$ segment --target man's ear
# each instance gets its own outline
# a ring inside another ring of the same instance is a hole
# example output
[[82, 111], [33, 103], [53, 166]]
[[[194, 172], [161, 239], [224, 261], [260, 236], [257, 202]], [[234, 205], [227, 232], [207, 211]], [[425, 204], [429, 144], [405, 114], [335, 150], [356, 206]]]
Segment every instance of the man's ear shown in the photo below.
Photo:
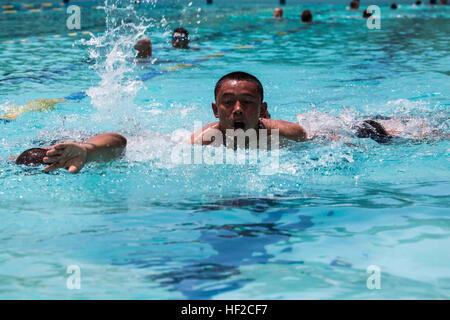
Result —
[[218, 108], [216, 104], [216, 103], [213, 102], [212, 105], [213, 112], [216, 118], [219, 118]]
[[266, 118], [270, 119], [270, 114], [268, 112], [267, 108], [267, 104], [268, 103], [264, 102], [261, 104], [260, 113], [260, 117], [262, 118]]

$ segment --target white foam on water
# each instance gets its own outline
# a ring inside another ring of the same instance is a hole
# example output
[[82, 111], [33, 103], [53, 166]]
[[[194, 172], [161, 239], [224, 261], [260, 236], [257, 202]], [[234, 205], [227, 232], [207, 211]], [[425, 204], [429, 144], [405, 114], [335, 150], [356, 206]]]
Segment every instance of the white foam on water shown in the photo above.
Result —
[[146, 130], [130, 136], [127, 139], [127, 148], [126, 157], [128, 161], [144, 162], [152, 160], [156, 160], [162, 163], [170, 163], [170, 151], [173, 147], [174, 143], [171, 141], [171, 137], [168, 135], [162, 135], [152, 131]]
[[0, 116], [2, 116], [10, 111], [14, 106], [13, 102], [7, 101], [1, 104], [0, 105]]
[[400, 137], [413, 139], [416, 138], [431, 137], [448, 132], [449, 126], [449, 118], [448, 111], [438, 105], [432, 106], [427, 102], [419, 100], [417, 101], [413, 101], [405, 99], [398, 99], [396, 100], [388, 101], [383, 108], [390, 110], [389, 116], [393, 118], [392, 120], [386, 121], [385, 125], [396, 128]]
[[315, 109], [297, 115], [298, 123], [306, 130], [308, 138], [309, 139], [320, 136], [328, 137], [335, 135], [345, 135], [351, 132], [350, 128], [354, 122], [355, 112], [349, 109], [344, 109], [341, 114], [332, 114], [328, 112], [322, 112]]
[[317, 137], [333, 140], [334, 137], [341, 141], [346, 142], [355, 137], [355, 132], [354, 125], [364, 119], [370, 119], [379, 115], [392, 118], [388, 120], [375, 120], [381, 123], [386, 129], [390, 129], [400, 137], [410, 139], [428, 137], [433, 137], [440, 134], [447, 133], [449, 128], [448, 111], [438, 106], [430, 106], [429, 103], [422, 101], [412, 101], [405, 99], [397, 99], [375, 107], [370, 112], [363, 113], [347, 108], [343, 108], [342, 112], [336, 114], [315, 109], [297, 115], [298, 122], [306, 131], [309, 139]]

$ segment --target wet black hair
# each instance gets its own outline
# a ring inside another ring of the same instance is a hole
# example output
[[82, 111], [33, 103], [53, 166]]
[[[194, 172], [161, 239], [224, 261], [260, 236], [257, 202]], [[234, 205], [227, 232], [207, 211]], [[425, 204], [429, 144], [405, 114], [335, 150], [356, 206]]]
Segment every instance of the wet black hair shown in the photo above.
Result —
[[421, 5], [422, 3], [422, 1], [416, 1], [415, 5], [416, 4], [417, 5]]
[[304, 10], [302, 13], [301, 17], [301, 21], [304, 22], [312, 22], [313, 16], [312, 18], [312, 14], [310, 10]]
[[26, 150], [19, 155], [15, 162], [18, 165], [36, 166], [45, 164], [43, 160], [43, 159], [46, 155], [47, 149], [39, 148], [33, 148]]
[[397, 9], [397, 5], [398, 4], [394, 3], [391, 5], [391, 9]]
[[216, 98], [220, 89], [224, 82], [230, 80], [243, 81], [247, 81], [255, 83], [257, 86], [257, 91], [261, 98], [261, 102], [263, 101], [264, 97], [263, 87], [260, 81], [254, 76], [248, 73], [240, 71], [236, 71], [238, 72], [234, 72], [227, 74], [221, 78], [219, 80], [216, 84], [214, 91], [214, 94], [215, 98]]
[[187, 36], [185, 37], [189, 37], [189, 33], [185, 28], [179, 27], [180, 28], [176, 28], [173, 32], [172, 34], [177, 33], [183, 33]]
[[391, 142], [392, 136], [388, 134], [383, 126], [379, 123], [373, 120], [366, 120], [356, 126], [356, 133], [357, 137], [362, 138], [370, 138], [378, 143], [383, 144]]

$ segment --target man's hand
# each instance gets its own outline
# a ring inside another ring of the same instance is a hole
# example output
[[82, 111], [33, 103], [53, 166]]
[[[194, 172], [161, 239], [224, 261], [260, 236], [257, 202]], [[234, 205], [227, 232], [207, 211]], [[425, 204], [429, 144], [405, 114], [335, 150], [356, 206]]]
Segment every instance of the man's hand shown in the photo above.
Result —
[[43, 159], [45, 163], [50, 164], [44, 168], [44, 172], [49, 172], [61, 168], [65, 168], [71, 173], [78, 173], [83, 167], [86, 162], [87, 154], [87, 146], [80, 143], [62, 143], [50, 147], [49, 151], [47, 151], [46, 155]]
[[117, 133], [101, 133], [89, 139], [85, 142], [76, 142], [62, 143], [44, 148], [49, 149], [46, 153], [46, 157], [42, 160], [49, 165], [43, 169], [48, 172], [61, 168], [65, 168], [71, 173], [77, 173], [84, 167], [85, 163], [93, 161], [100, 162], [110, 161], [122, 155], [126, 147], [127, 141], [125, 137]]

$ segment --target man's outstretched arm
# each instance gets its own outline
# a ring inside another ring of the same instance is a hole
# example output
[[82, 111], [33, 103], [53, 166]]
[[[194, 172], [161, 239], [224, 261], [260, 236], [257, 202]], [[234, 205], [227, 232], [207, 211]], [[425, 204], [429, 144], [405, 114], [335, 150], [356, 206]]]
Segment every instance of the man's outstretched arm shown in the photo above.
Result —
[[89, 139], [85, 142], [74, 142], [62, 143], [50, 146], [43, 161], [49, 165], [43, 169], [48, 172], [61, 168], [65, 168], [71, 173], [76, 173], [80, 171], [87, 162], [96, 161], [109, 161], [121, 155], [125, 149], [127, 141], [122, 135], [115, 133], [103, 133]]

